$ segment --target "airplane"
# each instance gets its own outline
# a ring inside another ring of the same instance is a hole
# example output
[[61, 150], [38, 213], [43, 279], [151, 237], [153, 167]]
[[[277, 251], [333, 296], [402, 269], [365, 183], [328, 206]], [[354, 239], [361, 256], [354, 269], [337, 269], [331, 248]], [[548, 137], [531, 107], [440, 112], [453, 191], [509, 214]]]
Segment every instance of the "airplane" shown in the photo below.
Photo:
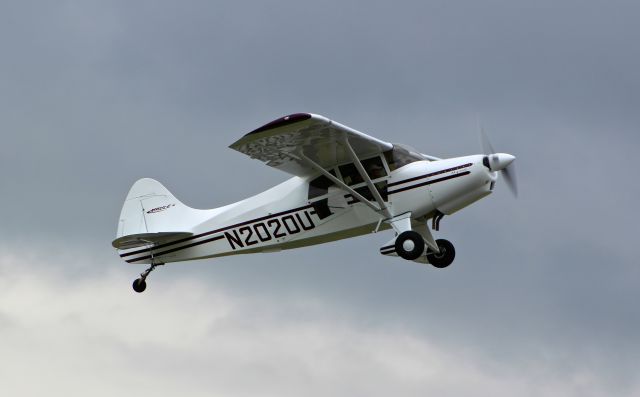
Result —
[[492, 193], [500, 171], [512, 193], [517, 194], [515, 175], [511, 165], [516, 157], [505, 153], [496, 153], [482, 130], [484, 154], [444, 159], [420, 153], [407, 146], [383, 141], [316, 114], [296, 113], [277, 119], [250, 132], [232, 144], [231, 148], [291, 175], [290, 179], [259, 194], [222, 207], [204, 210], [190, 208], [178, 200], [161, 183], [149, 178], [139, 179], [131, 188], [123, 205], [113, 246], [126, 263], [151, 265], [133, 282], [133, 290], [139, 293], [146, 289], [146, 279], [156, 267], [168, 263], [252, 253], [267, 253], [325, 243], [390, 229], [395, 232], [393, 237], [379, 248], [380, 254], [443, 268], [449, 266], [455, 259], [455, 246], [446, 239], [434, 239], [431, 229], [438, 232], [443, 216], [450, 215]]

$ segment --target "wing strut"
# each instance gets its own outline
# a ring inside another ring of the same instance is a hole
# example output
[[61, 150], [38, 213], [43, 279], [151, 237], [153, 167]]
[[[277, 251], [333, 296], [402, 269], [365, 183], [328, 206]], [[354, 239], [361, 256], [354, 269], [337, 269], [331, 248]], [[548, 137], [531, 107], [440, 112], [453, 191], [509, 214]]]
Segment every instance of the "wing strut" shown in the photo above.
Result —
[[302, 153], [298, 153], [298, 156], [294, 155], [290, 153], [284, 153], [288, 156], [292, 157], [296, 159], [304, 162], [321, 173], [330, 180], [337, 185], [348, 192], [356, 198], [367, 205], [376, 212], [378, 212], [382, 210], [386, 210], [386, 208], [382, 209], [378, 207], [365, 198], [360, 194], [352, 188], [340, 180]]
[[360, 175], [366, 183], [369, 189], [379, 206], [386, 218], [391, 218], [392, 216], [390, 212], [385, 204], [383, 199], [364, 168], [361, 163], [357, 155], [349, 143], [348, 138], [344, 137], [343, 143], [346, 148], [348, 153], [357, 169]]

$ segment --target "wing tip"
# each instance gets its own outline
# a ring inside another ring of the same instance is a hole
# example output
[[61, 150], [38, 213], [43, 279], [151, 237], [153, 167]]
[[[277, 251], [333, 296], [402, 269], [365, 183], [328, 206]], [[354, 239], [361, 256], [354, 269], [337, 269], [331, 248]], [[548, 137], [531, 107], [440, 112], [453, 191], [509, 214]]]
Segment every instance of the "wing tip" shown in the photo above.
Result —
[[252, 131], [245, 135], [246, 136], [278, 128], [291, 124], [307, 120], [313, 117], [313, 115], [309, 113], [295, 113], [280, 118], [270, 122]]

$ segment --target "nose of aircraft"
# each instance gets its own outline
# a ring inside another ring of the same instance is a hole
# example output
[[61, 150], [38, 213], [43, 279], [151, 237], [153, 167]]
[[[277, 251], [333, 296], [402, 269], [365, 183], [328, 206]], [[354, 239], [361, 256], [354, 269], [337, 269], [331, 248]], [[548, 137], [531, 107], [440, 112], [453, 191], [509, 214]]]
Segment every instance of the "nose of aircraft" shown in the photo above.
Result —
[[489, 159], [490, 169], [493, 171], [499, 171], [504, 169], [515, 160], [515, 156], [509, 154], [503, 153], [495, 153], [490, 155], [489, 154]]

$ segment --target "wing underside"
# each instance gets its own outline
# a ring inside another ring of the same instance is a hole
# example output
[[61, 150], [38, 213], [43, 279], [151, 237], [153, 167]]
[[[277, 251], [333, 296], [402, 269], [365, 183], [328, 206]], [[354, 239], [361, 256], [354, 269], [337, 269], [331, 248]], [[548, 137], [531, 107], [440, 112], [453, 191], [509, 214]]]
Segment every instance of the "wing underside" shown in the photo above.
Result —
[[264, 162], [268, 165], [294, 175], [304, 177], [317, 173], [317, 170], [309, 166], [308, 162], [300, 160], [301, 156], [308, 158], [324, 169], [328, 169], [340, 164], [346, 163], [352, 160], [345, 143], [346, 140], [359, 159], [374, 156], [392, 148], [392, 144], [367, 135], [319, 115], [304, 113], [299, 113], [283, 117], [265, 125], [247, 134], [229, 147], [233, 149]]

